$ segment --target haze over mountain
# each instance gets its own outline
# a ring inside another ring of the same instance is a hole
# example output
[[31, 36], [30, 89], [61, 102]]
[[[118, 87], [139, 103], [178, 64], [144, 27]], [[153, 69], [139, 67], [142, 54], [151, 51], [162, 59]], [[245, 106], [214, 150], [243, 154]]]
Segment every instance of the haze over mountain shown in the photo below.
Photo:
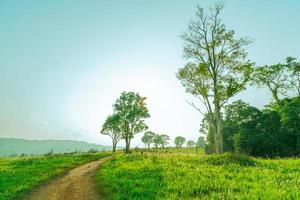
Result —
[[98, 151], [109, 150], [113, 149], [109, 146], [105, 146], [94, 144], [89, 143], [81, 141], [65, 140], [28, 140], [24, 139], [6, 138], [0, 138], [0, 157], [7, 156], [12, 156], [24, 154], [31, 155], [43, 155], [50, 152], [59, 153], [82, 152], [87, 152], [90, 150], [96, 150]]

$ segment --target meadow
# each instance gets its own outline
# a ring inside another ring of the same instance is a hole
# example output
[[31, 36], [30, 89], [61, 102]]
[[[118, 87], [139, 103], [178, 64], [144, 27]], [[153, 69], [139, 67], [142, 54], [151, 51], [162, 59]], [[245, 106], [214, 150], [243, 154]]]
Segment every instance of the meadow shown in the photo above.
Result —
[[57, 176], [65, 173], [69, 170], [79, 165], [110, 155], [112, 153], [86, 153], [84, 154], [68, 154], [54, 155], [35, 157], [26, 157], [4, 158], [0, 158], [0, 199], [3, 200], [16, 199], [20, 199], [24, 193], [28, 193], [31, 189], [35, 187], [41, 183], [46, 181]]
[[111, 161], [104, 164], [97, 174], [98, 187], [104, 189], [111, 199], [198, 199], [300, 199], [300, 158], [278, 159], [262, 159], [228, 153], [220, 155], [206, 155], [185, 149], [184, 151], [167, 149], [162, 151], [144, 152], [136, 152], [118, 157]]

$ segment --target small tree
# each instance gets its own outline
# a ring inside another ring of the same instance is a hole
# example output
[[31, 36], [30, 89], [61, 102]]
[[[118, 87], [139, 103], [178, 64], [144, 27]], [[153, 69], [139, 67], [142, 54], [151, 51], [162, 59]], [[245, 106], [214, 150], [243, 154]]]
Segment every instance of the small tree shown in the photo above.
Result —
[[204, 148], [205, 146], [205, 140], [203, 136], [200, 136], [197, 141], [196, 144], [196, 151], [197, 153], [200, 148]]
[[117, 144], [122, 138], [122, 136], [120, 132], [120, 118], [118, 115], [114, 114], [115, 115], [109, 115], [106, 119], [104, 123], [100, 132], [101, 132], [101, 134], [107, 135], [111, 137], [112, 139], [113, 152], [115, 152]]
[[144, 119], [150, 117], [148, 110], [146, 106], [146, 101], [145, 103], [146, 97], [141, 97], [138, 93], [130, 92], [123, 92], [119, 98], [118, 98], [113, 106], [114, 107], [114, 111], [120, 118], [120, 127], [122, 138], [124, 138], [126, 147], [125, 151], [128, 153], [130, 148], [130, 145], [131, 141], [135, 134], [142, 132], [148, 129], [147, 125], [145, 123]]
[[194, 147], [196, 144], [193, 140], [189, 140], [188, 142], [187, 140], [187, 147], [190, 148]]
[[154, 140], [155, 133], [151, 131], [148, 131], [144, 133], [144, 135], [141, 140], [142, 140], [143, 143], [148, 146], [148, 149], [150, 149], [150, 144], [153, 143], [153, 138]]
[[171, 138], [167, 135], [163, 134], [161, 135], [162, 141], [162, 148], [163, 148], [167, 145], [170, 143], [168, 142], [170, 139]]
[[185, 143], [186, 139], [185, 138], [181, 136], [177, 136], [174, 141], [175, 146], [178, 147], [183, 147], [181, 146]]
[[163, 139], [161, 135], [157, 134], [155, 134], [153, 138], [153, 142], [156, 149], [157, 148], [161, 145], [162, 145], [163, 141]]

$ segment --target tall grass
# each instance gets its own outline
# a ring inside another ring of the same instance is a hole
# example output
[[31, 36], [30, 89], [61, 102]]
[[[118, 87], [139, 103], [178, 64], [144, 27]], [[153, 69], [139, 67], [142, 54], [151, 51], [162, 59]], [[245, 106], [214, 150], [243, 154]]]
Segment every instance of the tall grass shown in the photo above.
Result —
[[18, 199], [25, 193], [29, 191], [40, 183], [49, 179], [57, 175], [65, 173], [68, 170], [74, 167], [87, 162], [102, 158], [110, 154], [111, 153], [89, 153], [87, 154], [76, 154], [56, 155], [37, 157], [1, 158], [0, 159], [0, 199], [3, 200]]
[[208, 156], [192, 154], [180, 154], [176, 150], [175, 153], [167, 152], [162, 153], [158, 152], [136, 153], [117, 158], [105, 164], [97, 174], [97, 180], [110, 196], [111, 199], [300, 199], [300, 159], [288, 159], [266, 160], [231, 154], [216, 155]]

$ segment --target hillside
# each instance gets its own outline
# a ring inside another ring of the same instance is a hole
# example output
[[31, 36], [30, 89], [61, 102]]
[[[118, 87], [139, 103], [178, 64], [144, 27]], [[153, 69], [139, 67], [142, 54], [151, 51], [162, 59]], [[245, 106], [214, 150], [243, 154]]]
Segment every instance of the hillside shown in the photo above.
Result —
[[0, 157], [10, 156], [14, 156], [23, 154], [30, 155], [42, 155], [47, 153], [51, 151], [54, 153], [65, 153], [78, 151], [82, 152], [86, 152], [92, 149], [95, 149], [99, 151], [106, 150], [111, 150], [111, 146], [103, 146], [89, 143], [81, 141], [63, 140], [28, 140], [24, 139], [4, 138], [0, 138]]

